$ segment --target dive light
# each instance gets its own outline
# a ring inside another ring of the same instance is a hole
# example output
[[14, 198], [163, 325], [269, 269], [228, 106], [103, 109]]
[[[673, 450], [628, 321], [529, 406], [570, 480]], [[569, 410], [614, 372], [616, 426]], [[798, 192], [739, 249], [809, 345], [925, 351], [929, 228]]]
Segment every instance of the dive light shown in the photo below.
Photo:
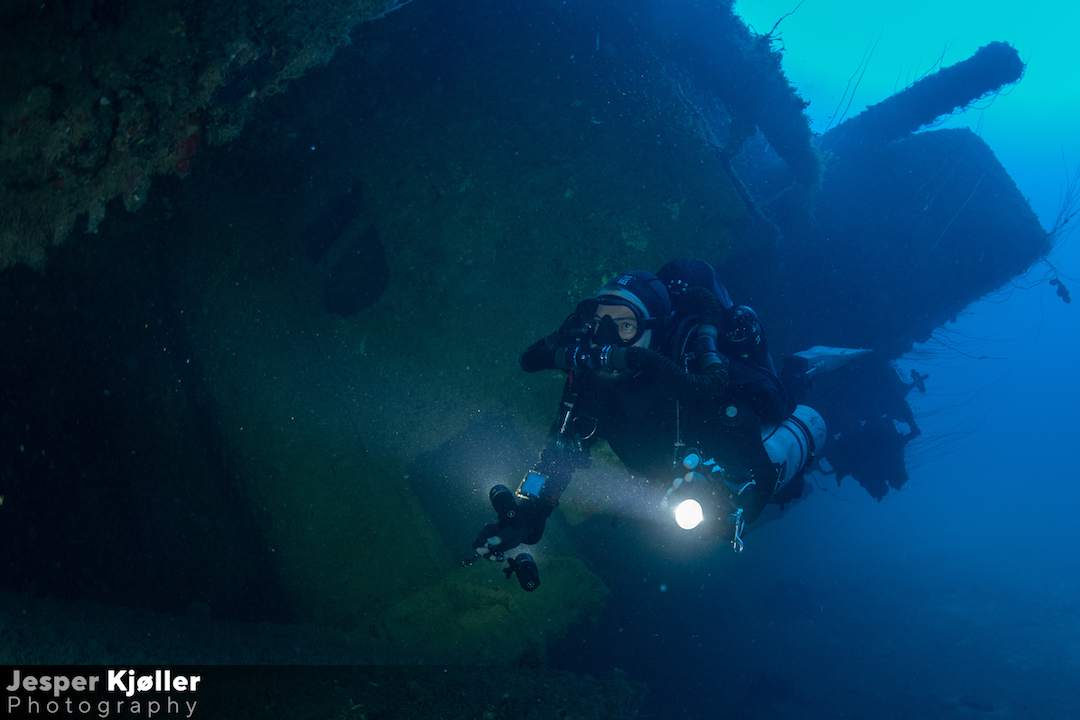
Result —
[[741, 534], [745, 523], [742, 508], [738, 507], [735, 497], [755, 482], [751, 480], [738, 488], [732, 485], [725, 476], [724, 468], [713, 459], [703, 460], [697, 449], [691, 449], [683, 456], [682, 469], [688, 471], [681, 477], [676, 477], [662, 500], [662, 506], [670, 508], [676, 523], [681, 528], [688, 531], [696, 529], [704, 523], [708, 533], [723, 533], [724, 526], [728, 529], [734, 551], [741, 552], [743, 545]]
[[697, 527], [704, 519], [704, 514], [701, 504], [696, 499], [688, 498], [679, 502], [674, 511], [674, 516], [677, 524], [684, 530], [691, 530]]

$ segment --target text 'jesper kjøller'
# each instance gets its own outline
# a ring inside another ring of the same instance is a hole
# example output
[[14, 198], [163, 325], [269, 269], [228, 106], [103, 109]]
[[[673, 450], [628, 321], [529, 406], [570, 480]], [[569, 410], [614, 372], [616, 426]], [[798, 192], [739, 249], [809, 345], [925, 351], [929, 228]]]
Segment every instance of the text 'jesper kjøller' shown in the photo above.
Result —
[[[55, 715], [63, 707], [69, 714], [75, 712], [86, 714], [92, 710], [108, 713], [116, 703], [116, 713], [126, 710], [130, 714], [141, 714], [144, 704], [148, 713], [155, 714], [162, 711], [161, 700], [135, 697], [137, 693], [194, 693], [202, 679], [199, 675], [173, 675], [170, 669], [158, 669], [149, 674], [137, 675], [134, 669], [107, 669], [105, 686], [101, 687], [101, 675], [25, 675], [18, 669], [13, 669], [12, 681], [6, 688], [9, 693], [40, 693], [51, 695], [52, 699], [40, 701], [30, 695], [24, 700], [18, 695], [9, 695], [7, 704], [9, 713], [18, 708], [32, 713], [40, 712], [40, 703], [45, 702], [47, 714]], [[132, 700], [101, 700], [101, 692], [121, 695]], [[196, 700], [185, 700], [186, 717], [190, 718], [197, 704]], [[179, 703], [167, 697], [167, 708], [179, 710]], [[79, 697], [80, 693], [92, 693], [98, 695], [93, 703], [85, 696]]]

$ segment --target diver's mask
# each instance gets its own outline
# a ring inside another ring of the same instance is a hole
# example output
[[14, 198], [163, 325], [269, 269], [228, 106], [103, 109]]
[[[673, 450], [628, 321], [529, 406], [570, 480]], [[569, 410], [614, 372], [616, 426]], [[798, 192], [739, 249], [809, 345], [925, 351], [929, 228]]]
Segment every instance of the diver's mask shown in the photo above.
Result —
[[[654, 319], [644, 317], [639, 309], [631, 303], [613, 296], [606, 296], [599, 299], [592, 322], [590, 324], [592, 331], [590, 341], [598, 346], [630, 347], [637, 345], [648, 348], [652, 328], [657, 324]], [[602, 306], [627, 308], [633, 314], [616, 318], [609, 314], [600, 315]]]
[[636, 318], [621, 318], [617, 321], [610, 315], [605, 315], [597, 322], [594, 318], [592, 342], [600, 346], [610, 346], [629, 347], [640, 338], [642, 331], [639, 323]]

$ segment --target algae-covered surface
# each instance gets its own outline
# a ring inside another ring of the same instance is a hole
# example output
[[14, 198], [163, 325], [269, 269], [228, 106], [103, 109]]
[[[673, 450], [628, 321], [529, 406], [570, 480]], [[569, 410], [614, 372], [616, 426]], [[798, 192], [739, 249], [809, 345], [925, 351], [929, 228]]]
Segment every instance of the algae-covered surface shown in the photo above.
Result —
[[0, 200], [0, 269], [21, 263], [43, 270], [49, 248], [67, 240], [74, 227], [92, 234], [109, 212], [136, 211], [144, 206], [158, 177], [188, 175], [201, 147], [226, 143], [236, 136], [263, 100], [283, 91], [312, 66], [324, 64], [356, 24], [376, 19], [395, 4], [389, 0], [320, 0], [302, 3], [274, 0], [259, 3], [213, 2], [104, 3], [80, 0], [68, 3], [38, 3], [16, 0], [0, 6], [0, 55], [3, 81], [0, 85], [0, 178], [5, 190]]

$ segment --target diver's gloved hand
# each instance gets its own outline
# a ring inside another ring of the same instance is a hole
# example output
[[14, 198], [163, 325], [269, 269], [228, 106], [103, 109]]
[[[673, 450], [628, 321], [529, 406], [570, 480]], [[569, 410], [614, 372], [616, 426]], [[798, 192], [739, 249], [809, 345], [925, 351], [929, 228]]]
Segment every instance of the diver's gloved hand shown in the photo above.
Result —
[[527, 373], [559, 368], [555, 362], [555, 354], [558, 348], [582, 343], [591, 331], [589, 325], [596, 308], [596, 300], [586, 300], [579, 303], [574, 313], [568, 316], [558, 330], [550, 335], [536, 342], [523, 352], [519, 358], [520, 365]]
[[519, 363], [523, 370], [531, 373], [543, 370], [556, 369], [555, 356], [556, 351], [560, 346], [558, 340], [558, 333], [554, 333], [538, 341], [525, 350], [519, 357]]
[[491, 489], [492, 503], [499, 515], [498, 523], [485, 525], [473, 542], [473, 548], [477, 555], [491, 560], [502, 561], [506, 553], [521, 544], [536, 544], [542, 537], [549, 512], [545, 512], [540, 502], [533, 500], [516, 501], [512, 493], [504, 486], [498, 485]]

